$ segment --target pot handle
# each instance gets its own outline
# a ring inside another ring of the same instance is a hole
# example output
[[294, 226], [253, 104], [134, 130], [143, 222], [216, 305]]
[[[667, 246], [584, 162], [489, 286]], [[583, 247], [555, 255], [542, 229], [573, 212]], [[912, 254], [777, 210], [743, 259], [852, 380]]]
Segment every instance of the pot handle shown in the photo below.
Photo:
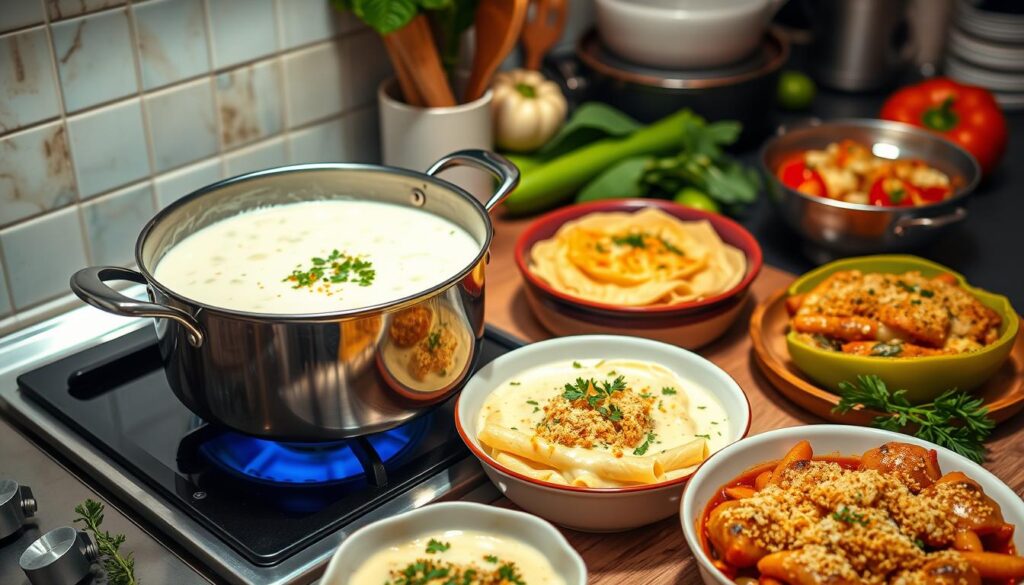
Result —
[[495, 176], [500, 182], [499, 187], [484, 205], [485, 209], [489, 211], [502, 202], [505, 198], [519, 183], [520, 173], [517, 167], [506, 158], [498, 154], [484, 150], [476, 149], [468, 149], [452, 153], [438, 160], [425, 173], [432, 176], [451, 167], [462, 166], [472, 166], [486, 171]]
[[966, 219], [967, 213], [966, 209], [962, 207], [958, 207], [950, 213], [934, 217], [905, 217], [898, 219], [893, 229], [894, 234], [901, 237], [905, 235], [909, 229], [919, 228], [934, 229], [943, 227]]
[[71, 290], [85, 302], [101, 310], [121, 316], [165, 318], [175, 321], [187, 330], [189, 343], [195, 347], [200, 347], [205, 339], [198, 323], [192, 315], [178, 308], [155, 303], [136, 300], [121, 293], [108, 286], [105, 281], [110, 280], [125, 280], [147, 285], [146, 279], [136, 271], [119, 267], [104, 266], [84, 268], [73, 274], [70, 281]]

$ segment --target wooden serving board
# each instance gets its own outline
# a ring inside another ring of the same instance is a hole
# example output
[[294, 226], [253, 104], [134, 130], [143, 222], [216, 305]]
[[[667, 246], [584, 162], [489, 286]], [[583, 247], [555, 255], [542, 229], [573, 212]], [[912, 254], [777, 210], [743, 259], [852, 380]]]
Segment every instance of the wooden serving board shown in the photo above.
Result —
[[[700, 583], [695, 562], [684, 540], [678, 518], [670, 518], [652, 525], [619, 534], [592, 534], [561, 530], [587, 563], [591, 585], [687, 585]], [[784, 427], [828, 422], [794, 405], [775, 389], [756, 364], [748, 329], [750, 319], [754, 306], [790, 284], [796, 276], [766, 265], [752, 286], [751, 293], [754, 298], [737, 321], [723, 337], [698, 351], [729, 373], [746, 393], [752, 407], [751, 434]], [[487, 275], [486, 321], [528, 341], [536, 341], [552, 337], [534, 318], [526, 301], [521, 278], [512, 259], [515, 239], [530, 220], [512, 220], [498, 219], [495, 223], [495, 233]], [[1000, 425], [989, 444], [990, 456], [985, 466], [1020, 494], [1024, 488], [1024, 419], [1024, 415], [1017, 415]], [[498, 504], [510, 507], [515, 506], [506, 500]]]

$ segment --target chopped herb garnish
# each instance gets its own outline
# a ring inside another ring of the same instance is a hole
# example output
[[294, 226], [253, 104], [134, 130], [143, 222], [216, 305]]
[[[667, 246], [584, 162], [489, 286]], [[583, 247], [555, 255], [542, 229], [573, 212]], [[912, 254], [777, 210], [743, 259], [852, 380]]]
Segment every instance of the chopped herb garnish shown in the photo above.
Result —
[[485, 561], [494, 564], [498, 563], [499, 560], [497, 556], [493, 555], [487, 555], [483, 557]]
[[685, 256], [684, 252], [669, 242], [663, 237], [660, 237], [659, 239], [662, 245], [669, 251], [675, 254], [681, 256]]
[[440, 340], [441, 334], [440, 330], [432, 331], [428, 336], [427, 340], [428, 346], [428, 351], [433, 352], [440, 344]]
[[663, 387], [660, 392], [664, 395], [673, 395], [677, 394], [677, 390], [675, 388], [671, 387]]
[[636, 248], [645, 248], [644, 233], [631, 233], [623, 236], [613, 236], [612, 239], [613, 243], [620, 246], [628, 246]]
[[703, 410], [707, 408], [706, 406], [702, 405], [701, 406], [697, 406], [698, 411], [699, 410]]
[[538, 406], [537, 406], [535, 406], [532, 412], [535, 413], [541, 410], [540, 409]]
[[578, 369], [582, 368], [583, 366], [577, 361], [573, 361], [572, 364], [573, 368]]
[[425, 552], [431, 554], [447, 551], [451, 547], [450, 543], [447, 543], [431, 538], [428, 543]]
[[914, 541], [915, 544], [919, 549], [924, 550], [925, 548], [925, 543], [919, 538], [915, 538]]
[[642, 456], [646, 453], [649, 448], [651, 444], [656, 438], [656, 434], [652, 432], [647, 433], [645, 441], [633, 451], [633, 455]]
[[517, 381], [510, 381], [509, 385], [510, 384], [512, 386], [517, 386], [521, 385], [521, 383]]
[[709, 434], [695, 434], [694, 436], [699, 438], [703, 438], [707, 440], [711, 440], [709, 439], [711, 438]]
[[[593, 379], [586, 380], [578, 377], [575, 382], [565, 384], [562, 397], [570, 401], [586, 399], [590, 407], [596, 410], [606, 418], [613, 421], [618, 421], [622, 419], [622, 412], [611, 401], [614, 393], [624, 391], [626, 387], [623, 376], [619, 376], [612, 382], [604, 381], [598, 382]], [[604, 405], [605, 401], [609, 404]]]
[[537, 401], [533, 400], [527, 400], [526, 403], [535, 406], [539, 404]]
[[305, 287], [313, 288], [318, 283], [332, 284], [352, 282], [364, 287], [372, 284], [375, 278], [375, 273], [372, 262], [361, 257], [344, 254], [335, 248], [327, 258], [315, 257], [311, 259], [312, 266], [304, 271], [301, 264], [289, 275], [284, 278], [281, 282], [293, 282], [292, 288], [297, 289]]
[[606, 373], [606, 375], [611, 376], [616, 376], [617, 374], [618, 373], [614, 370], [610, 370], [610, 371]]
[[922, 296], [926, 298], [934, 297], [934, 292], [930, 290], [926, 289], [922, 289], [919, 285], [911, 285], [902, 280], [898, 280], [896, 284], [907, 292], [920, 294]]
[[835, 520], [849, 524], [859, 524], [863, 526], [868, 526], [869, 522], [863, 513], [856, 512], [848, 507], [844, 506], [836, 512], [832, 513], [831, 517]]

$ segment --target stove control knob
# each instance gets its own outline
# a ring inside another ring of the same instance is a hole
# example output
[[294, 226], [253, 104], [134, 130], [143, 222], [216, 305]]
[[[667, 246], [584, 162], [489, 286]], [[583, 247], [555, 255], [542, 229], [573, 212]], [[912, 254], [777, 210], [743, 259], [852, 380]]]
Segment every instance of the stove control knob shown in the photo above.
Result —
[[20, 557], [19, 563], [32, 585], [72, 585], [81, 581], [91, 573], [92, 566], [99, 558], [99, 551], [86, 533], [69, 526], [65, 526], [47, 532], [27, 548]]
[[19, 485], [16, 481], [8, 479], [0, 479], [0, 540], [18, 531], [23, 525], [26, 518], [34, 515], [37, 509], [37, 504], [31, 490], [28, 486]]

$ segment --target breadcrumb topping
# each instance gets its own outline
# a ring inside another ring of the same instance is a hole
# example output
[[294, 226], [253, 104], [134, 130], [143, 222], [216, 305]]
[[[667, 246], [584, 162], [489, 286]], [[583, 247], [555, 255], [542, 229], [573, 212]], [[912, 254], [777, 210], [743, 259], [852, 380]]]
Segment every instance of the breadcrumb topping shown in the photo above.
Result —
[[651, 416], [651, 410], [656, 398], [648, 392], [640, 392], [628, 386], [608, 397], [599, 393], [592, 380], [586, 383], [586, 393], [572, 400], [560, 394], [544, 404], [544, 417], [535, 432], [540, 438], [569, 447], [593, 448], [597, 446], [608, 446], [616, 456], [622, 455], [624, 449], [631, 449], [640, 445], [653, 430], [654, 422]]

